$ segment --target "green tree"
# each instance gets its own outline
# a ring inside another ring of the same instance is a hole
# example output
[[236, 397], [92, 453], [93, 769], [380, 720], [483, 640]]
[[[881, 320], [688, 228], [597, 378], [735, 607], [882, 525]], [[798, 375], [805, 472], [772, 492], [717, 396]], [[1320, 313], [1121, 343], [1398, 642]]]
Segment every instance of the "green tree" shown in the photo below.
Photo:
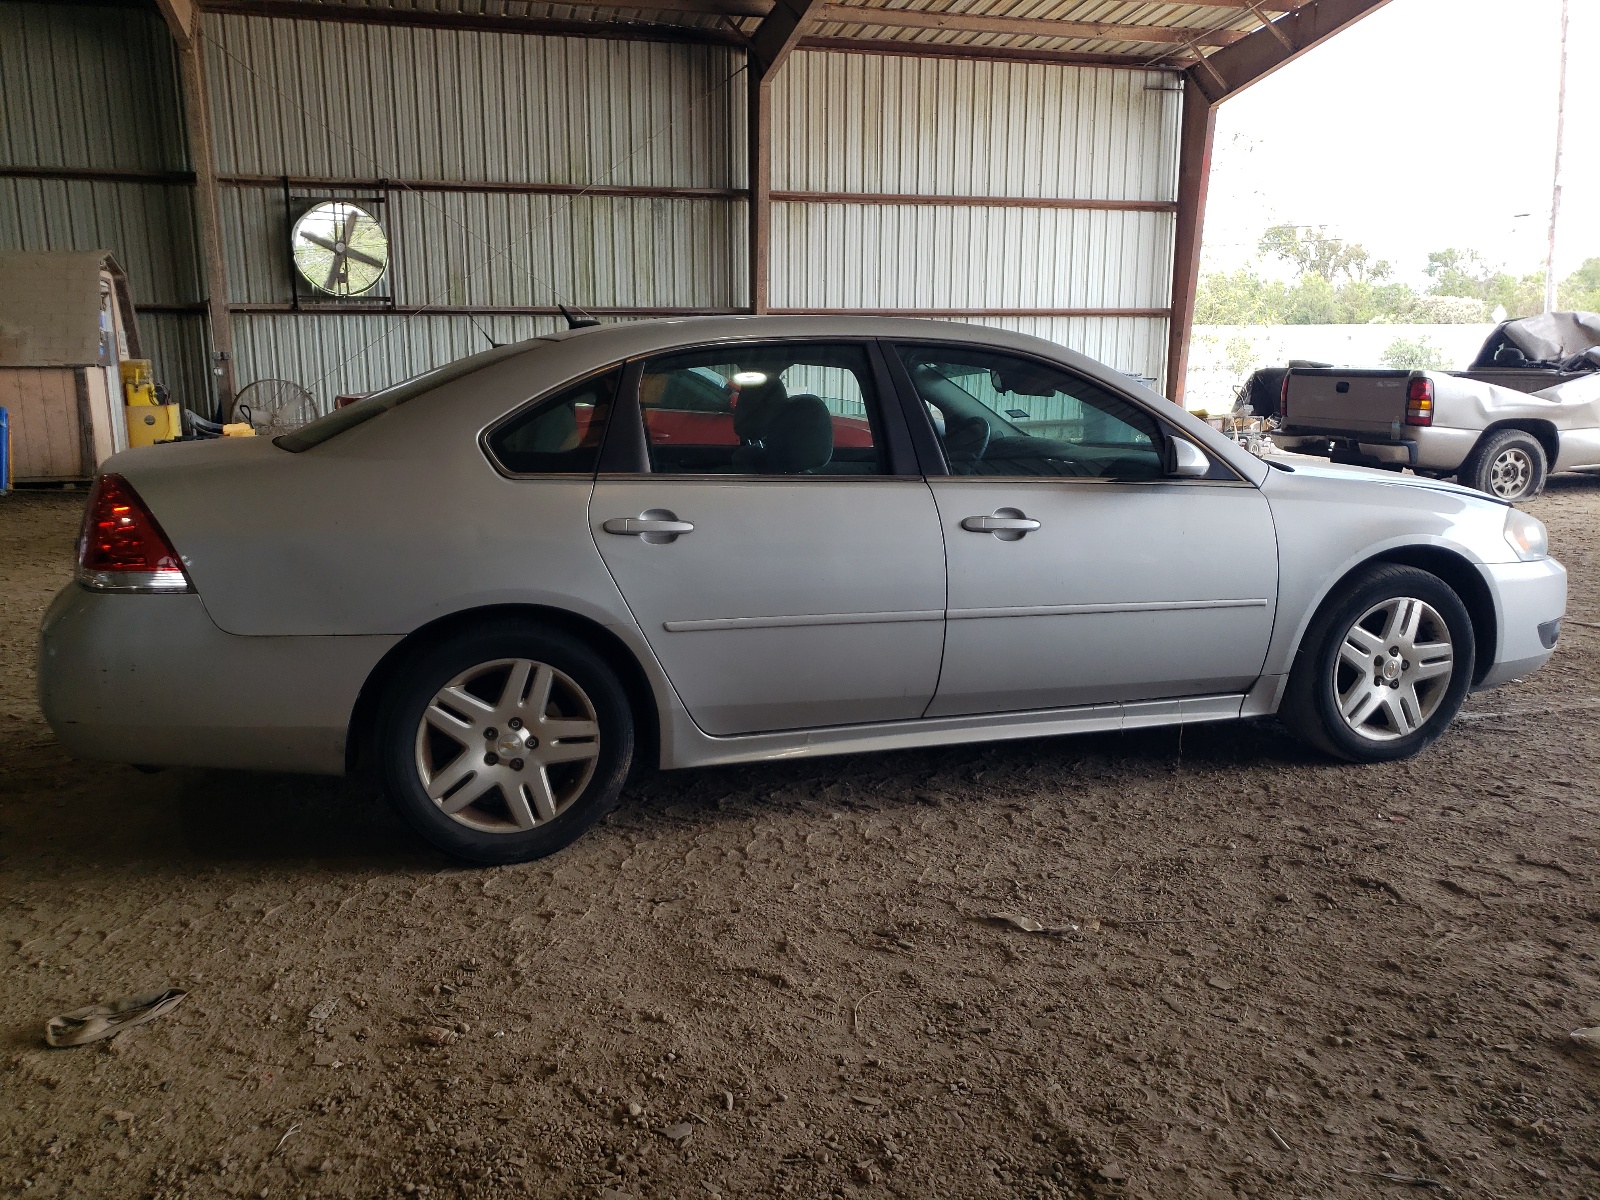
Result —
[[1567, 311], [1600, 312], [1600, 258], [1589, 258], [1559, 285], [1560, 308]]
[[1228, 340], [1225, 347], [1224, 362], [1230, 374], [1241, 380], [1252, 373], [1261, 363], [1253, 343], [1249, 338], [1236, 335]]
[[1284, 323], [1286, 287], [1280, 282], [1262, 280], [1250, 266], [1228, 273], [1213, 273], [1202, 277], [1197, 290], [1196, 305], [1196, 323], [1210, 325], [1275, 325]]
[[1381, 353], [1380, 360], [1387, 368], [1399, 370], [1439, 369], [1447, 367], [1445, 352], [1426, 337], [1413, 340], [1398, 337]]
[[1258, 244], [1259, 253], [1277, 257], [1295, 266], [1302, 275], [1312, 274], [1331, 284], [1342, 279], [1346, 281], [1381, 282], [1392, 274], [1392, 265], [1385, 261], [1374, 260], [1363, 246], [1329, 235], [1325, 226], [1312, 228], [1281, 223], [1266, 230]]
[[1426, 272], [1433, 282], [1429, 289], [1431, 295], [1463, 297], [1481, 300], [1489, 309], [1502, 305], [1510, 317], [1526, 317], [1542, 311], [1544, 286], [1542, 273], [1534, 272], [1519, 277], [1493, 266], [1476, 251], [1450, 248], [1429, 253]]
[[1332, 283], [1319, 274], [1307, 272], [1288, 293], [1288, 303], [1284, 324], [1338, 324], [1340, 320], [1338, 293]]

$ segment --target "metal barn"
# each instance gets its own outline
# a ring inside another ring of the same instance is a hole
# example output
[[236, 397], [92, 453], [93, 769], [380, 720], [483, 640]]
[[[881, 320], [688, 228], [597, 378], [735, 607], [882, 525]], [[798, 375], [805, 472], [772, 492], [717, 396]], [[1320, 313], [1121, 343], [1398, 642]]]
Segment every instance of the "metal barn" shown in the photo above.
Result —
[[[633, 8], [520, 0], [220, 0], [106, 4], [0, 3], [0, 250], [109, 250], [128, 271], [146, 351], [175, 396], [198, 411], [227, 411], [238, 388], [256, 379], [291, 379], [325, 406], [478, 349], [558, 327], [562, 303], [614, 320], [699, 313], [845, 311], [933, 316], [1013, 327], [1060, 341], [1180, 395], [1193, 302], [1215, 106], [1381, 5], [1383, 0], [1136, 2], [1132, 0], [822, 2], [818, 0], [663, 0]], [[373, 214], [388, 245], [381, 283], [359, 296], [326, 295], [296, 276], [289, 233], [310, 204], [351, 201]]]

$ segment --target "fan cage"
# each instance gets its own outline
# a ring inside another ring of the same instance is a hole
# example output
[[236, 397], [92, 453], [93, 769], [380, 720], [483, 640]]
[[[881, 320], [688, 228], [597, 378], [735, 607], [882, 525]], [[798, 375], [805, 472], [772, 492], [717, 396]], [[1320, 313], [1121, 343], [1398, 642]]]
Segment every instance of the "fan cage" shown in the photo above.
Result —
[[[395, 234], [390, 218], [392, 211], [388, 191], [337, 194], [323, 191], [310, 191], [296, 188], [291, 178], [285, 177], [282, 183], [284, 211], [283, 243], [290, 288], [291, 308], [297, 311], [304, 306], [324, 309], [330, 307], [388, 310], [395, 306], [392, 282], [395, 271]], [[386, 267], [376, 284], [367, 291], [349, 295], [332, 294], [315, 287], [305, 279], [296, 260], [293, 233], [301, 217], [319, 205], [330, 203], [348, 204], [361, 208], [372, 215], [384, 232], [388, 247]]]
[[237, 393], [230, 418], [233, 422], [250, 424], [259, 436], [274, 437], [297, 429], [322, 415], [322, 410], [309, 390], [294, 381], [279, 379], [264, 379], [250, 382]]

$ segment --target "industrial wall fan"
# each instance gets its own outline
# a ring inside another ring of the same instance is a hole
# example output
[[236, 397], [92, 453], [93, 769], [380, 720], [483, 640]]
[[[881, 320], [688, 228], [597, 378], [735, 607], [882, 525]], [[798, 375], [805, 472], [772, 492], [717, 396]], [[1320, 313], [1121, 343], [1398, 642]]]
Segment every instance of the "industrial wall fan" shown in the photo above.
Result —
[[234, 422], [248, 422], [259, 436], [272, 437], [295, 430], [315, 419], [319, 416], [314, 399], [309, 391], [294, 382], [280, 379], [256, 380], [240, 390], [235, 400], [233, 418]]
[[291, 247], [295, 266], [303, 278], [320, 292], [334, 296], [357, 296], [372, 290], [382, 278], [388, 264], [389, 250], [387, 237], [375, 217], [365, 209], [347, 201], [331, 200], [316, 203], [295, 221], [291, 235]]

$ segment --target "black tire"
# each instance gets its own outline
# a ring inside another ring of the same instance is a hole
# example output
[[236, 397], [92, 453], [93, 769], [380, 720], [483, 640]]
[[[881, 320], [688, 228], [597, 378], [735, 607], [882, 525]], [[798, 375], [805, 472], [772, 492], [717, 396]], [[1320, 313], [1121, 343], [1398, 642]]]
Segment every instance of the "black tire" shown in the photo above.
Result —
[[[428, 841], [446, 853], [475, 863], [502, 864], [537, 859], [564, 848], [616, 807], [634, 751], [634, 725], [628, 697], [611, 668], [590, 647], [567, 634], [515, 621], [497, 621], [453, 636], [421, 650], [399, 670], [378, 711], [377, 756], [382, 789], [401, 817]], [[546, 679], [547, 705], [535, 712], [532, 696]], [[430, 781], [443, 789], [439, 803], [429, 796]], [[454, 816], [441, 806], [468, 801]], [[512, 697], [518, 679], [526, 679], [522, 697]], [[463, 780], [453, 788], [445, 787], [455, 775]], [[448, 700], [442, 693], [457, 684]]]
[[[1471, 617], [1458, 595], [1438, 577], [1413, 567], [1382, 563], [1362, 571], [1325, 602], [1310, 626], [1295, 659], [1279, 717], [1299, 740], [1329, 756], [1353, 762], [1385, 762], [1411, 757], [1435, 740], [1455, 717], [1470, 687], [1475, 665], [1475, 641]], [[1421, 601], [1420, 621], [1411, 638], [1390, 646], [1379, 636], [1389, 614], [1382, 607], [1407, 600]], [[1357, 729], [1340, 713], [1341, 694], [1355, 704], [1353, 716], [1361, 717], [1364, 692], [1377, 703]], [[1358, 673], [1344, 653], [1349, 638], [1353, 655], [1359, 640], [1374, 660], [1360, 669], [1371, 672], [1370, 680]], [[1441, 639], [1448, 639], [1449, 677], [1434, 674], [1418, 684], [1417, 675], [1436, 671], [1442, 658]], [[1391, 649], [1404, 649], [1403, 655], [1389, 655]]]
[[1478, 442], [1458, 473], [1458, 482], [1506, 501], [1514, 502], [1534, 498], [1543, 490], [1548, 472], [1548, 461], [1543, 445], [1531, 434], [1519, 429], [1502, 429], [1486, 435]]

